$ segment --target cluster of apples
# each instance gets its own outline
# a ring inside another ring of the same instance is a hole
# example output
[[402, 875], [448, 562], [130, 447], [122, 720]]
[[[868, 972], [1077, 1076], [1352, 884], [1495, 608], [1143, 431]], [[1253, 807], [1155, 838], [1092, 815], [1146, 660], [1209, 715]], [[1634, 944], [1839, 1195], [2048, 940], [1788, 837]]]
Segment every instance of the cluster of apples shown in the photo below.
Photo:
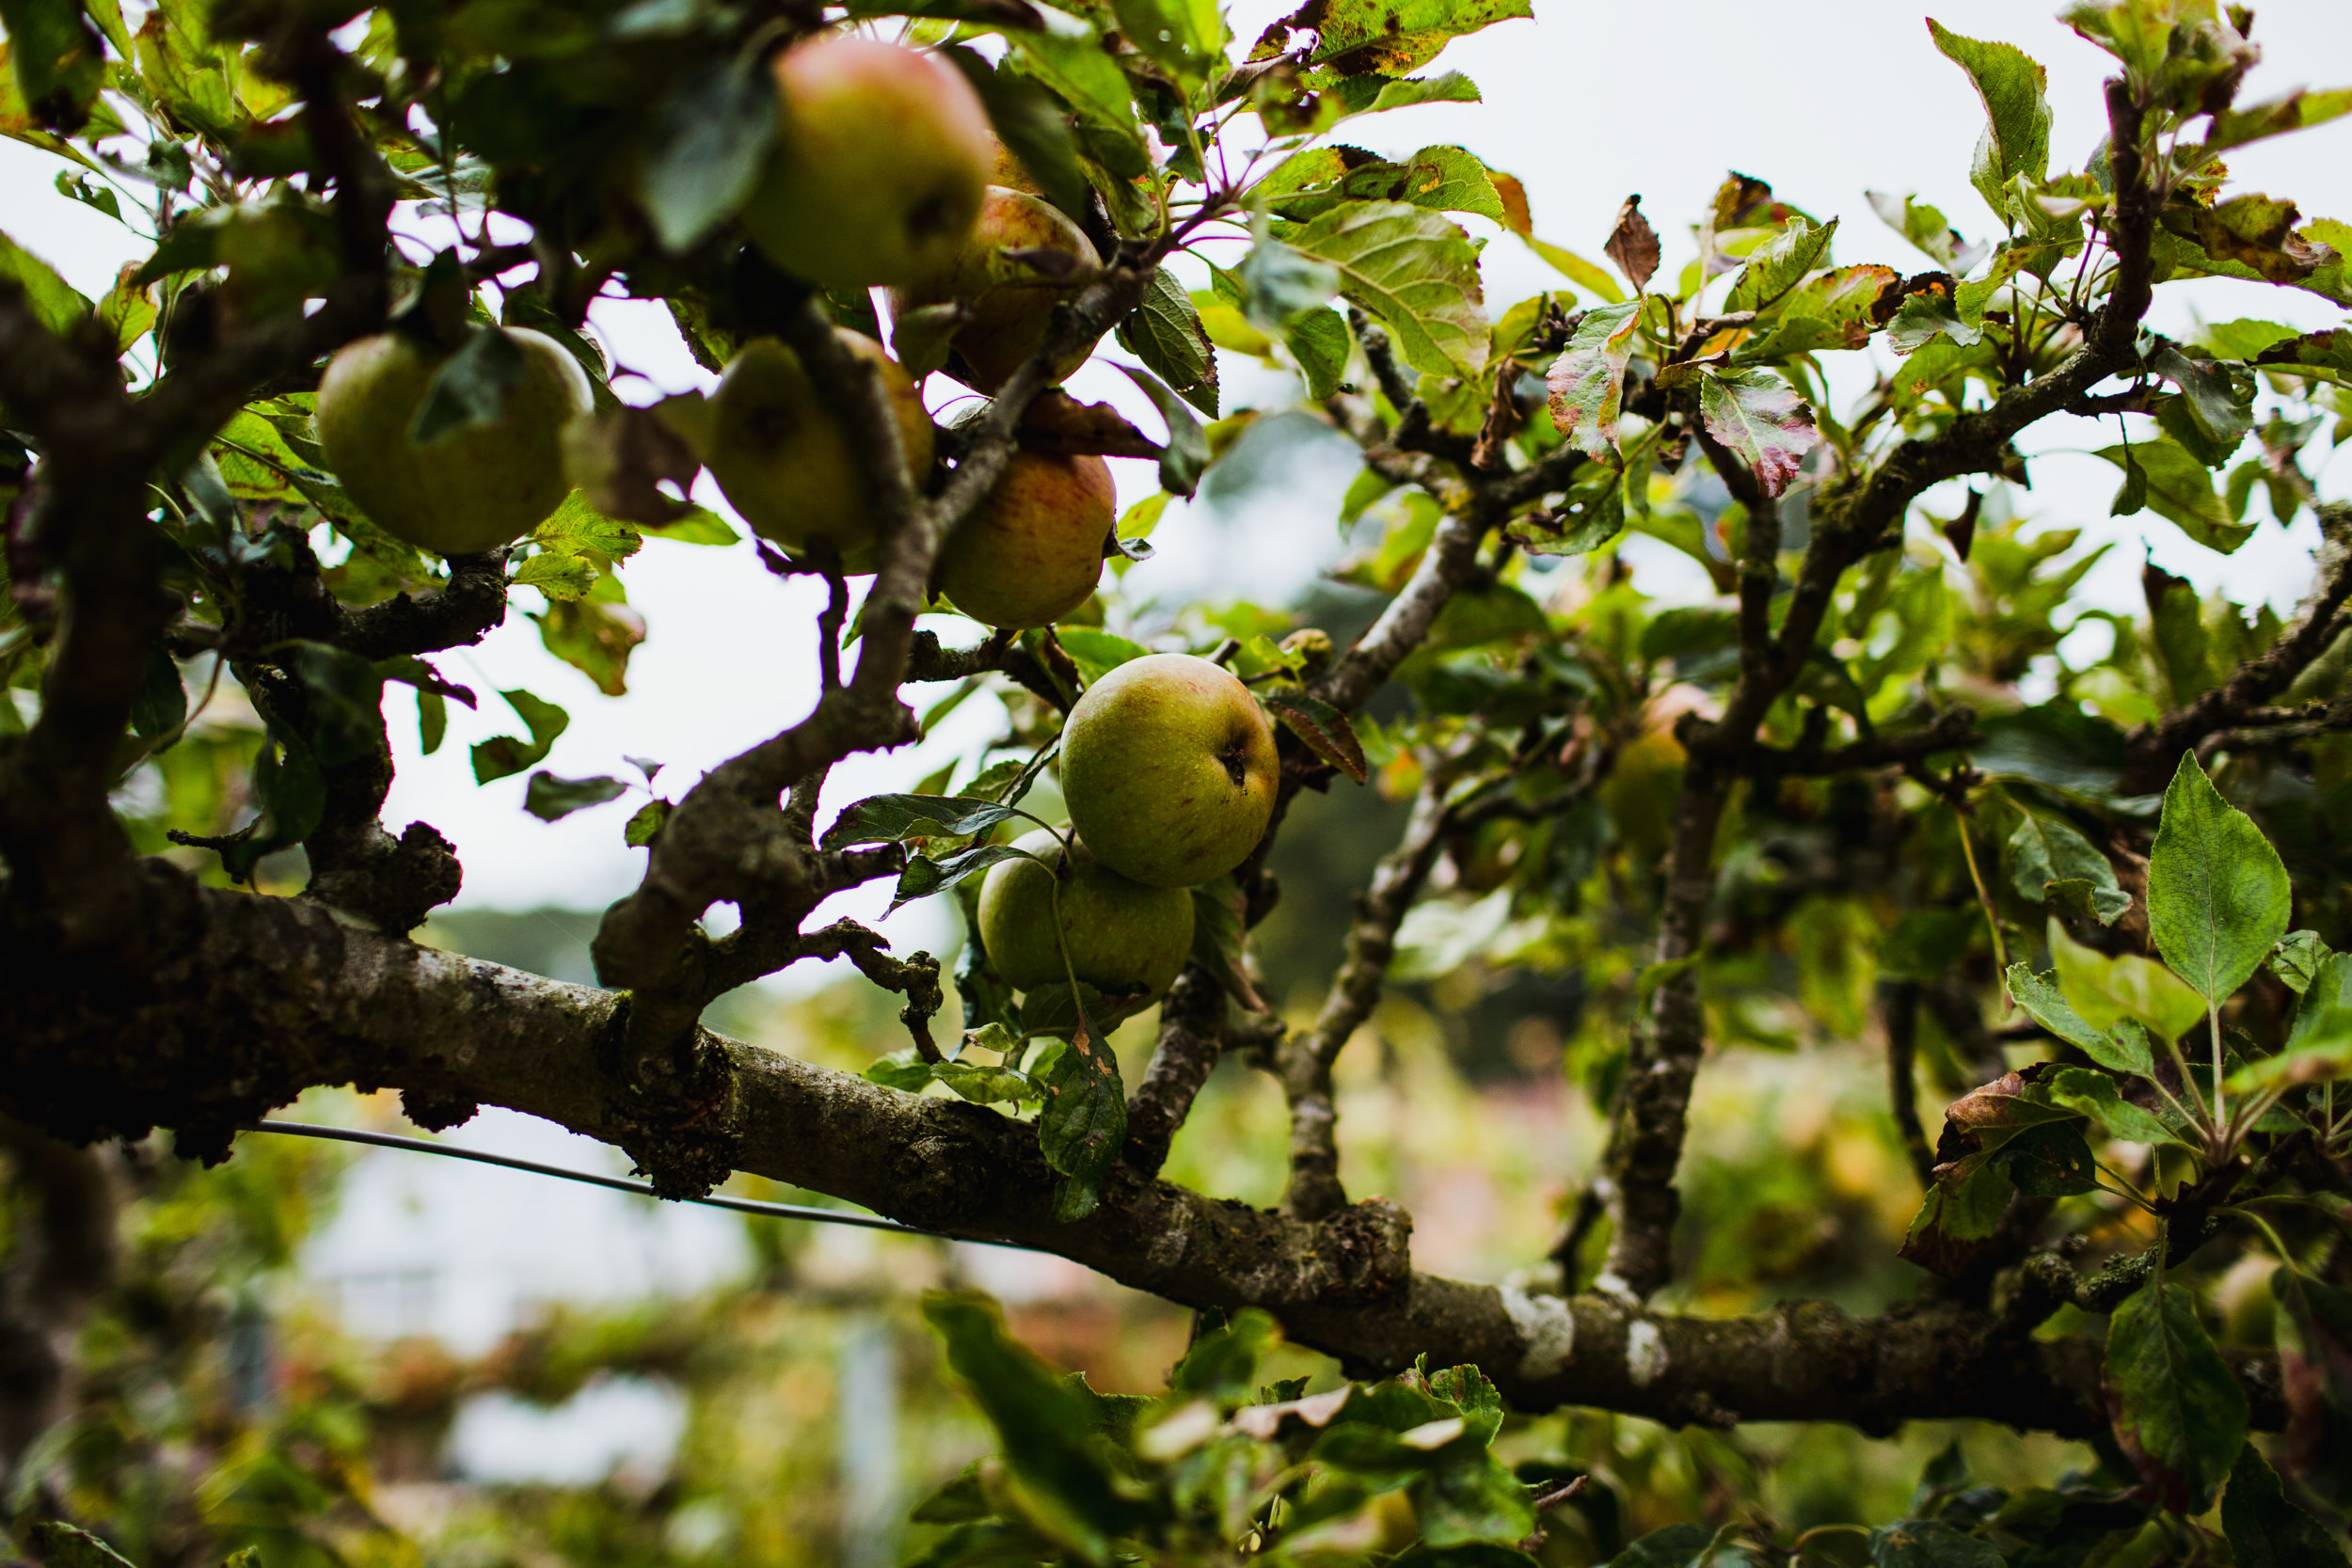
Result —
[[[981, 393], [994, 393], [1043, 343], [1055, 308], [1101, 260], [1080, 229], [1017, 181], [967, 80], [935, 57], [895, 45], [835, 36], [791, 48], [775, 61], [782, 113], [777, 152], [740, 218], [754, 244], [790, 274], [831, 288], [888, 288], [894, 315], [952, 304], [953, 372]], [[1020, 990], [1074, 979], [1122, 995], [1164, 992], [1190, 954], [1195, 913], [1189, 889], [1235, 870], [1261, 841], [1273, 811], [1279, 762], [1263, 708], [1233, 674], [1205, 658], [1163, 653], [1122, 664], [1083, 693], [1065, 725], [1061, 780], [1073, 831], [1069, 843], [1044, 829], [1018, 842], [1040, 859], [1006, 861], [991, 870], [980, 897], [981, 936], [1001, 976]], [[349, 344], [329, 362], [317, 399], [319, 441], [350, 499], [388, 533], [445, 555], [493, 549], [524, 537], [554, 512], [568, 492], [564, 432], [590, 411], [591, 388], [578, 362], [545, 334], [506, 327], [521, 367], [499, 417], [418, 443], [410, 432], [442, 357], [420, 338], [394, 330]], [[850, 432], [788, 346], [764, 338], [747, 344], [723, 373], [695, 444], [729, 500], [762, 536], [798, 553], [824, 542], [851, 575], [877, 569], [873, 504]], [[1112, 480], [1102, 457], [1020, 451], [986, 505], [944, 545], [932, 585], [962, 613], [1000, 628], [1049, 626], [1093, 593], [1115, 511]], [[914, 379], [874, 340], [842, 329], [844, 347], [877, 367], [891, 396], [909, 466], [919, 477], [931, 472], [936, 434]], [[1076, 264], [1049, 279], [1021, 257], [1059, 250]], [[1063, 376], [1087, 358], [1090, 345], [1055, 368]]]
[[1064, 728], [1060, 781], [1073, 832], [1068, 848], [1054, 832], [1041, 829], [1014, 842], [1040, 860], [1007, 860], [990, 869], [979, 900], [980, 937], [997, 975], [1019, 990], [1074, 979], [1105, 991], [1157, 997], [1172, 983], [1191, 950], [1195, 912], [1189, 888], [1232, 872], [1248, 859], [1263, 836], [1275, 804], [1279, 761], [1264, 709], [1237, 677], [1207, 658], [1159, 653], [1130, 660], [1103, 676], [1073, 705]]
[[[993, 135], [979, 98], [960, 71], [928, 54], [855, 37], [833, 36], [803, 43], [776, 57], [781, 119], [776, 152], [740, 218], [754, 244], [791, 275], [833, 288], [887, 287], [896, 318], [930, 306], [955, 306], [954, 372], [980, 391], [993, 394], [1043, 342], [1055, 308], [1101, 260], [1081, 230], [1034, 193], [991, 181], [1019, 179]], [[396, 330], [348, 344], [327, 366], [315, 415], [322, 447], [353, 501], [389, 534], [446, 555], [492, 549], [522, 538], [551, 515], [568, 492], [563, 433], [590, 410], [590, 388], [577, 362], [548, 336], [506, 327], [523, 367], [499, 418], [418, 443], [410, 428], [441, 359], [427, 342]], [[698, 454], [737, 509], [760, 535], [797, 553], [824, 542], [852, 576], [877, 568], [873, 503], [847, 428], [786, 344], [763, 338], [747, 344], [724, 372], [696, 439]], [[1021, 451], [988, 503], [945, 544], [931, 585], [962, 613], [999, 628], [1044, 627], [1074, 610], [1093, 593], [1115, 513], [1115, 487], [1101, 457]], [[842, 328], [844, 346], [878, 368], [892, 397], [907, 458], [918, 480], [932, 469], [935, 433], [914, 380], [874, 340]], [[1019, 258], [1057, 250], [1075, 263], [1055, 280]], [[1065, 375], [1089, 356], [1089, 344], [1056, 369]]]

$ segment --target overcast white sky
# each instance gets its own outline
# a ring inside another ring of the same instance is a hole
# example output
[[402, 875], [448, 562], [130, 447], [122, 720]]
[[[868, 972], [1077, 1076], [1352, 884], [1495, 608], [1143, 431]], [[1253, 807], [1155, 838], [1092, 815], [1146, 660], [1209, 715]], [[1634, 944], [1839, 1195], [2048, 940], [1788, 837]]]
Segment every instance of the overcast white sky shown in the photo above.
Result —
[[[1865, 189], [1916, 190], [1973, 238], [1991, 221], [1964, 177], [1982, 114], [1964, 75], [1933, 51], [1919, 10], [1877, 0], [1818, 0], [1803, 6], [1707, 0], [1629, 7], [1536, 1], [1537, 19], [1504, 24], [1450, 48], [1441, 65], [1466, 72], [1485, 89], [1485, 103], [1431, 106], [1354, 121], [1348, 138], [1394, 155], [1437, 142], [1461, 143], [1525, 180], [1542, 236], [1595, 256], [1619, 202], [1636, 191], [1666, 241], [1668, 276], [1690, 252], [1689, 223], [1730, 166], [1762, 178], [1818, 216], [1843, 215], [1838, 259], [1925, 265], [1869, 213]], [[746, 547], [719, 551], [653, 542], [622, 577], [652, 632], [631, 663], [628, 696], [608, 700], [540, 649], [534, 626], [518, 613], [480, 646], [441, 658], [450, 678], [489, 691], [520, 685], [567, 707], [574, 721], [548, 762], [559, 774], [628, 776], [624, 754], [661, 759], [667, 790], [803, 715], [814, 696], [813, 598], [762, 573]], [[429, 819], [456, 841], [467, 870], [463, 906], [600, 905], [635, 884], [644, 857], [620, 841], [628, 805], [605, 806], [549, 826], [521, 813], [522, 778], [476, 788], [466, 759], [469, 742], [520, 727], [493, 697], [478, 716], [453, 708], [450, 742], [433, 758], [418, 757], [405, 694], [389, 702], [399, 768], [387, 822]], [[1352, 467], [1326, 453], [1298, 460], [1288, 490], [1164, 524], [1161, 558], [1128, 579], [1171, 595], [1206, 591], [1269, 593], [1298, 582], [1336, 551], [1331, 504]], [[2114, 470], [2076, 451], [2113, 439], [2079, 422], [2039, 437], [2030, 509], [2050, 520], [2124, 539], [2095, 584], [2106, 603], [2135, 596], [2141, 524], [2157, 560], [2198, 579], [2289, 601], [2300, 588], [2309, 539], [2268, 526], [2238, 556], [2223, 562], [2151, 517], [2107, 522]], [[88, 294], [100, 293], [138, 244], [103, 217], [55, 194], [56, 160], [0, 141], [0, 224]], [[2052, 0], [1970, 0], [1935, 13], [1954, 30], [2018, 43], [2049, 68], [2056, 162], [2077, 165], [2099, 135], [2097, 86], [2105, 57], [2051, 20]], [[2341, 0], [2295, 0], [2261, 8], [2257, 35], [2267, 55], [2250, 93], [2352, 84], [2352, 31]], [[2248, 150], [2234, 164], [2243, 187], [2293, 196], [2311, 215], [2352, 216], [2352, 120]], [[593, 322], [635, 377], [616, 384], [631, 402], [706, 384], [657, 309], [611, 304]], [[989, 721], [976, 705], [918, 753], [853, 760], [834, 776], [834, 800], [912, 782]], [[2193, 306], [2209, 320], [2262, 312], [2308, 326], [2337, 325], [2342, 316], [2314, 296], [2256, 285], [2199, 284]], [[1495, 308], [1563, 281], [1507, 235], [1488, 245], [1488, 300]], [[1073, 384], [1081, 396], [1117, 401], [1157, 428], [1123, 377], [1097, 365]], [[1252, 367], [1229, 365], [1230, 403], [1275, 395]], [[1690, 577], [1648, 552], [1634, 559], [1654, 584], [1686, 592]], [[1234, 32], [1248, 38], [1287, 8], [1254, 3], [1234, 9]], [[1153, 488], [1149, 464], [1114, 463], [1128, 501]], [[935, 941], [934, 918], [916, 912], [902, 936]], [[2167, 303], [2157, 325], [2185, 327], [2187, 306]], [[844, 912], [878, 913], [881, 889]], [[2322, 483], [2343, 494], [2341, 469]]]

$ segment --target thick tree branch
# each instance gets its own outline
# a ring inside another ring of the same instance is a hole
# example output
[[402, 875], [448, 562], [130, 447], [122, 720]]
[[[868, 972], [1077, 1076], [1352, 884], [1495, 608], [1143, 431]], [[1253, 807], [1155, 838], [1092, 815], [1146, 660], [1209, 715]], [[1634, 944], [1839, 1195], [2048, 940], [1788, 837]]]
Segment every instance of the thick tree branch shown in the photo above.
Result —
[[[914, 1097], [705, 1034], [699, 1041], [719, 1066], [725, 1164], [831, 1194], [923, 1227], [1034, 1243], [1180, 1304], [1273, 1309], [1294, 1336], [1364, 1372], [1400, 1370], [1417, 1356], [1481, 1365], [1521, 1411], [1578, 1403], [1675, 1422], [1826, 1418], [1887, 1433], [1904, 1420], [1976, 1417], [2081, 1437], [2104, 1425], [2098, 1345], [2087, 1339], [2015, 1344], [1982, 1313], [1943, 1303], [1858, 1321], [1828, 1306], [1796, 1303], [1756, 1319], [1710, 1320], [1651, 1314], [1612, 1296], [1549, 1297], [1412, 1273], [1405, 1216], [1377, 1200], [1309, 1223], [1116, 1171], [1097, 1213], [1070, 1226], [1052, 1220], [1053, 1182], [1030, 1125], [960, 1101]], [[141, 919], [121, 932], [117, 962], [16, 945], [0, 952], [0, 981], [27, 1004], [0, 1045], [7, 1108], [56, 1134], [78, 1139], [137, 1134], [157, 1119], [178, 1126], [185, 1153], [223, 1154], [234, 1129], [318, 1083], [401, 1087], [437, 1102], [503, 1104], [619, 1146], [658, 1175], [703, 1133], [648, 1115], [625, 1062], [626, 998], [414, 946], [309, 903], [206, 889], [163, 863], [139, 862]], [[2283, 1419], [2274, 1365], [2250, 1363], [2258, 1425]]]

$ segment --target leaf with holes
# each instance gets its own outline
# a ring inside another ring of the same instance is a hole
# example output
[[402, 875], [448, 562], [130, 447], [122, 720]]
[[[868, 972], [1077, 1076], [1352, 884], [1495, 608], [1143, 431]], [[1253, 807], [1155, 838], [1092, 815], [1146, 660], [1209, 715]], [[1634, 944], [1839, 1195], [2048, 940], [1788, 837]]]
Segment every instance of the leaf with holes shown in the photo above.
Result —
[[1718, 371], [1703, 367], [1700, 372], [1701, 419], [1708, 435], [1754, 474], [1766, 498], [1780, 498], [1799, 472], [1804, 457], [1820, 440], [1810, 406], [1778, 375], [1756, 370]]
[[1261, 700], [1276, 718], [1322, 759], [1342, 770], [1359, 785], [1368, 778], [1368, 766], [1364, 752], [1346, 716], [1337, 708], [1295, 687], [1277, 686], [1261, 693]]
[[1123, 1147], [1127, 1125], [1123, 1088], [1116, 1058], [1092, 1027], [1082, 997], [1072, 997], [1075, 1020], [1067, 1045], [1046, 1071], [1042, 1110], [1038, 1120], [1040, 1148], [1049, 1165], [1065, 1179], [1055, 1186], [1054, 1217], [1062, 1224], [1083, 1218], [1099, 1205], [1100, 1185]]

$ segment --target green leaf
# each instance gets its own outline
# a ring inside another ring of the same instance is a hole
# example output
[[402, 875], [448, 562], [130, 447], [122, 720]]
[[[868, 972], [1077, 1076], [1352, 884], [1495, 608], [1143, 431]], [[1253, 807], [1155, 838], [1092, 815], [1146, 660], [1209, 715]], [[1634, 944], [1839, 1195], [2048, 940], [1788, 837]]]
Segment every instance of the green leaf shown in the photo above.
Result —
[[1521, 237], [1534, 253], [1556, 270], [1606, 303], [1615, 304], [1624, 302], [1623, 287], [1617, 279], [1597, 264], [1576, 253], [1540, 240], [1531, 234]]
[[1123, 1147], [1127, 1125], [1123, 1088], [1115, 1054], [1095, 1033], [1080, 1002], [1077, 1024], [1069, 1041], [1045, 1076], [1043, 1108], [1038, 1120], [1040, 1148], [1048, 1164], [1067, 1180], [1057, 1184], [1054, 1217], [1066, 1224], [1083, 1218], [1098, 1206], [1100, 1185]]
[[1761, 310], [1783, 299], [1825, 260], [1839, 221], [1834, 218], [1825, 225], [1815, 226], [1800, 215], [1789, 219], [1777, 235], [1751, 257], [1732, 285], [1724, 306], [1724, 312]]
[[1090, 626], [1071, 626], [1056, 628], [1057, 640], [1078, 666], [1085, 684], [1089, 686], [1119, 666], [1148, 655], [1150, 650], [1125, 638]]
[[2251, 819], [2223, 800], [2192, 752], [2185, 754], [2167, 793], [2146, 878], [2151, 937], [2170, 968], [2217, 1007], [2249, 978], [2286, 930], [2292, 907], [2292, 887], [2280, 858]]
[[1006, 1333], [995, 1307], [984, 1297], [940, 1292], [925, 1297], [923, 1315], [946, 1344], [946, 1361], [995, 1430], [1005, 1464], [1019, 1481], [1026, 1521], [1090, 1564], [1109, 1561], [1111, 1542], [1133, 1524], [1131, 1506], [1121, 1500], [1101, 1450], [1091, 1439], [1092, 1414], [1086, 1400], [1033, 1354]]
[[2067, 1002], [2092, 1029], [2110, 1030], [2121, 1021], [2137, 1020], [2166, 1040], [2174, 1040], [2205, 1019], [2205, 1005], [2197, 991], [2162, 965], [2135, 954], [2105, 955], [2074, 942], [2055, 918], [2046, 927], [2058, 980]]
[[1887, 325], [1888, 344], [1899, 356], [1912, 355], [1939, 336], [1961, 347], [1974, 346], [1982, 341], [1981, 329], [1963, 321], [1953, 299], [1940, 289], [1917, 289], [1905, 295]]
[[427, 446], [443, 436], [497, 422], [528, 370], [521, 347], [501, 327], [477, 326], [459, 349], [437, 367], [412, 420], [408, 436], [419, 446]]
[[565, 780], [542, 769], [532, 774], [527, 784], [525, 809], [532, 815], [550, 823], [580, 810], [607, 802], [625, 794], [628, 786], [619, 780], [604, 776], [577, 780]]
[[1319, 307], [1295, 314], [1282, 328], [1282, 341], [1305, 379], [1308, 400], [1318, 403], [1331, 396], [1341, 386], [1353, 345], [1346, 323], [1335, 309]]
[[688, 70], [665, 95], [652, 119], [649, 149], [641, 166], [639, 195], [662, 246], [676, 254], [692, 248], [748, 197], [763, 172], [779, 124], [774, 74], [757, 53], [712, 58]]
[[500, 693], [528, 726], [531, 736], [529, 743], [502, 736], [471, 747], [471, 765], [478, 784], [486, 784], [520, 772], [542, 762], [569, 723], [568, 713], [525, 690], [514, 689]]
[[2226, 1085], [2233, 1093], [2264, 1091], [2288, 1085], [2331, 1081], [2352, 1076], [2352, 955], [2335, 954], [2319, 965], [2296, 1009], [2294, 1023], [2280, 1053], [2246, 1066], [2231, 1075]]
[[1874, 190], [1866, 192], [1867, 198], [1882, 220], [1946, 269], [1964, 273], [1967, 269], [1960, 261], [1966, 244], [1936, 207], [1917, 201], [1911, 192], [1898, 196]]
[[1613, 541], [1626, 526], [1625, 487], [1616, 483], [1616, 476], [1605, 474], [1598, 495], [1581, 494], [1583, 485], [1570, 492], [1571, 516], [1562, 517], [1532, 514], [1514, 520], [1504, 528], [1505, 537], [1529, 555], [1565, 557], [1589, 553]]
[[1565, 348], [1547, 373], [1551, 416], [1558, 431], [1580, 450], [1599, 460], [1616, 453], [1626, 369], [1641, 310], [1640, 301], [1597, 307], [1586, 311]]
[[379, 755], [385, 736], [381, 713], [383, 676], [372, 661], [327, 644], [305, 641], [295, 644], [280, 661], [303, 685], [307, 701], [308, 738], [316, 762], [323, 768], [339, 768], [367, 761]]
[[1049, 202], [1078, 220], [1089, 211], [1091, 195], [1068, 112], [1055, 95], [1016, 69], [1000, 69], [967, 46], [953, 43], [937, 50], [938, 55], [962, 71], [980, 97], [998, 138]]
[[1231, 874], [1190, 890], [1195, 911], [1191, 961], [1211, 974], [1238, 1004], [1253, 1011], [1268, 1011], [1268, 1004], [1253, 986], [1247, 956], [1246, 897]]
[[152, 739], [177, 729], [185, 720], [188, 710], [187, 693], [177, 663], [160, 644], [150, 648], [144, 662], [140, 686], [129, 714], [133, 733], [143, 739]]
[[2110, 1137], [2127, 1142], [2150, 1145], [2183, 1141], [2174, 1129], [2153, 1112], [2124, 1101], [2113, 1078], [2087, 1069], [2068, 1067], [2056, 1069], [2040, 1086], [2053, 1103], [2086, 1116]]
[[1344, 713], [1297, 687], [1277, 685], [1261, 691], [1260, 699], [1272, 715], [1320, 757], [1360, 785], [1368, 780], [1368, 765], [1363, 749]]
[[93, 1533], [62, 1521], [47, 1520], [33, 1524], [28, 1532], [33, 1546], [48, 1568], [134, 1568], [129, 1560]]
[[[624, 696], [628, 657], [646, 636], [644, 619], [626, 606], [618, 578], [610, 572], [600, 573], [581, 594], [564, 595], [551, 593], [548, 610], [531, 616], [539, 626], [543, 645], [549, 653], [585, 673], [606, 696]], [[581, 560], [578, 557], [543, 555], [533, 561]]]
[[625, 826], [625, 842], [631, 847], [644, 847], [652, 845], [674, 808], [672, 801], [657, 799], [648, 802], [632, 815]]
[[849, 805], [822, 836], [821, 847], [830, 850], [867, 843], [967, 836], [993, 827], [1014, 816], [1013, 807], [984, 799], [902, 794], [870, 797]]
[[2243, 1447], [2231, 1470], [2221, 1505], [2221, 1522], [2236, 1568], [2344, 1568], [2345, 1555], [2323, 1525], [2286, 1497], [2278, 1477], [2251, 1442]]
[[1904, 1519], [1889, 1526], [1873, 1528], [1868, 1532], [1871, 1568], [2002, 1568], [2005, 1560], [1998, 1548], [1937, 1519]]
[[1114, 362], [1152, 402], [1168, 426], [1168, 439], [1159, 458], [1158, 473], [1161, 488], [1169, 494], [1191, 497], [1210, 459], [1208, 439], [1200, 422], [1180, 396], [1145, 370]]
[[1766, 498], [1782, 496], [1802, 468], [1803, 457], [1820, 442], [1811, 408], [1778, 374], [1759, 370], [1719, 371], [1704, 367], [1699, 371], [1701, 415], [1707, 433], [1753, 473]]
[[1015, 858], [1037, 858], [1009, 845], [985, 844], [971, 846], [936, 859], [919, 853], [911, 855], [898, 879], [889, 909], [894, 911], [905, 904], [950, 889], [966, 879], [1003, 861]]
[[2333, 954], [2316, 932], [2306, 929], [2291, 932], [2281, 939], [2265, 960], [2266, 967], [2299, 996], [2306, 993], [2320, 966]]
[[743, 538], [717, 513], [696, 505], [675, 522], [656, 522], [636, 527], [647, 538], [667, 538], [686, 546], [731, 546]]
[[2005, 1172], [2022, 1194], [2031, 1197], [2052, 1197], [2080, 1195], [2097, 1190], [2093, 1158], [2080, 1132], [2071, 1123], [2052, 1123], [2026, 1129], [2002, 1143], [1989, 1162]]
[[76, 0], [0, 0], [0, 27], [6, 27], [8, 61], [13, 69], [16, 91], [37, 123], [69, 135], [80, 131], [90, 117], [91, 109], [105, 80], [106, 69], [102, 43]]
[[1118, 328], [1117, 341], [1137, 355], [1148, 368], [1187, 402], [1213, 420], [1218, 415], [1218, 388], [1216, 356], [1194, 303], [1179, 280], [1164, 267], [1156, 270], [1139, 305]]
[[2008, 214], [2007, 187], [2020, 173], [2038, 183], [2047, 176], [2051, 114], [2043, 94], [2047, 77], [2043, 68], [2011, 44], [1974, 40], [1948, 31], [1931, 19], [1928, 24], [1938, 50], [1967, 71], [1986, 109], [1988, 125], [1977, 148], [1970, 181], [1997, 214]]
[[1316, 40], [1305, 62], [1342, 76], [1365, 75], [1402, 76], [1433, 59], [1452, 39], [1471, 33], [1501, 21], [1533, 16], [1530, 0], [1333, 0], [1315, 8], [1311, 28]]
[[1246, 321], [1269, 334], [1281, 333], [1299, 314], [1324, 308], [1341, 287], [1337, 268], [1307, 255], [1282, 240], [1261, 235], [1231, 276], [1242, 290], [1242, 308]]
[[1124, 36], [1148, 57], [1166, 68], [1180, 82], [1197, 89], [1224, 60], [1225, 26], [1216, 0], [1112, 0], [1112, 8]]
[[2202, 1513], [2243, 1447], [2249, 1422], [2247, 1396], [2205, 1331], [2189, 1291], [2168, 1283], [2160, 1273], [2116, 1308], [2109, 1324], [2104, 1375], [2117, 1438], [2162, 1505], [2180, 1513]]
[[1386, 324], [1407, 364], [1429, 375], [1474, 377], [1484, 367], [1490, 329], [1484, 313], [1476, 250], [1460, 229], [1436, 213], [1403, 202], [1371, 201], [1341, 205], [1285, 236], [1293, 248], [1335, 269], [1340, 293]]
[[[2133, 499], [2144, 495], [2145, 504], [2176, 525], [2197, 542], [2224, 555], [2234, 552], [2253, 533], [2253, 526], [2233, 521], [2221, 496], [2215, 489], [2210, 469], [2176, 442], [2162, 438], [2100, 449], [2095, 454], [2126, 470], [2127, 491]], [[2144, 492], [2128, 483], [2134, 465], [2145, 477]], [[2119, 515], [2131, 515], [2124, 496], [2118, 496]]]
[[2278, 98], [2237, 108], [2225, 108], [2214, 114], [2201, 153], [2213, 154], [2264, 138], [2308, 128], [2352, 113], [2352, 89], [2342, 88], [2323, 91], [2298, 89]]
[[2036, 975], [2026, 963], [2012, 964], [2007, 974], [2010, 994], [2027, 1014], [2054, 1035], [2078, 1047], [2102, 1066], [2117, 1071], [2148, 1074], [2154, 1065], [2147, 1051], [2144, 1037], [2138, 1037], [2136, 1050], [2132, 1044], [2135, 1037], [2094, 1028], [2074, 1008], [2058, 986], [2055, 974]]
[[2107, 858], [2064, 819], [2025, 813], [2010, 840], [2013, 884], [2020, 895], [2031, 902], [2043, 902], [2051, 884], [2063, 880], [2083, 880], [2090, 885], [2091, 906], [2101, 925], [2110, 925], [2131, 907], [2131, 896], [2121, 889]]
[[2252, 427], [2255, 377], [2245, 366], [2196, 357], [2169, 343], [2149, 358], [2150, 367], [2180, 388], [2183, 404], [2202, 437], [2224, 455], [2234, 451]]
[[56, 272], [4, 233], [0, 232], [0, 279], [12, 279], [23, 288], [35, 316], [53, 332], [62, 334], [92, 310], [89, 301], [70, 287]]

